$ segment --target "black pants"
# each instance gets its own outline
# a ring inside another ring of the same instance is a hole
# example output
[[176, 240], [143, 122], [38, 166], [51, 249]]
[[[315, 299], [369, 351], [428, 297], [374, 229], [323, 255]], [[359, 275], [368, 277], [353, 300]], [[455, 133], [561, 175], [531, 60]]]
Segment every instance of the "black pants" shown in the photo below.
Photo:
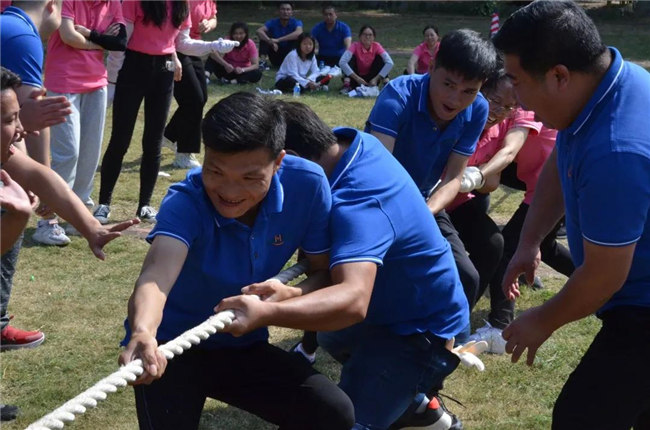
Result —
[[177, 153], [199, 153], [201, 145], [201, 124], [203, 113], [203, 108], [208, 98], [204, 65], [200, 58], [177, 53], [182, 65], [182, 80], [174, 83], [173, 95], [178, 104], [178, 108], [173, 115], [164, 132], [164, 136], [171, 141], [177, 143]]
[[[352, 57], [348, 64], [355, 73], [367, 82], [376, 77], [384, 66], [384, 61], [380, 55], [376, 55], [367, 74], [362, 75], [358, 72], [358, 68], [357, 64], [356, 57], [352, 56]], [[350, 79], [350, 88], [353, 89], [359, 86], [359, 85], [354, 79]]]
[[99, 204], [110, 205], [114, 188], [120, 174], [123, 160], [131, 141], [140, 106], [144, 98], [144, 128], [142, 142], [142, 156], [140, 164], [140, 188], [138, 210], [143, 206], [150, 204], [160, 165], [160, 153], [163, 134], [171, 101], [173, 86], [173, 72], [166, 70], [165, 63], [171, 59], [171, 55], [154, 56], [127, 50], [123, 66], [118, 76], [113, 104], [112, 135], [102, 161]]
[[[499, 228], [487, 213], [489, 206], [489, 194], [475, 193], [476, 197], [459, 206], [449, 213], [450, 218], [460, 237], [479, 276], [479, 285], [476, 300], [480, 298], [490, 283], [503, 254], [504, 240]], [[503, 294], [500, 286], [490, 286], [490, 297]], [[497, 289], [500, 291], [492, 291]]]
[[331, 381], [296, 356], [263, 341], [248, 347], [214, 350], [191, 349], [170, 361], [163, 377], [148, 386], [135, 386], [136, 405], [140, 429], [151, 429], [188, 430], [197, 428], [206, 397], [214, 398], [254, 414], [284, 430], [295, 429], [349, 430], [354, 424], [354, 408], [348, 396]]
[[260, 45], [259, 54], [262, 55], [267, 55], [271, 63], [275, 68], [279, 68], [287, 55], [290, 51], [294, 49], [296, 43], [292, 42], [284, 45], [278, 43], [278, 51], [274, 51], [271, 45], [264, 41], [260, 40], [259, 47]]
[[327, 66], [334, 67], [334, 66], [338, 66], [340, 60], [340, 56], [333, 56], [317, 55], [317, 59], [319, 66], [321, 61]]
[[478, 271], [468, 256], [464, 245], [447, 212], [443, 210], [435, 215], [435, 219], [443, 236], [450, 244], [454, 258], [468, 303], [471, 311], [476, 303], [480, 280]]
[[650, 352], [650, 308], [620, 306], [605, 312], [602, 316], [603, 326], [576, 368], [567, 380], [555, 404], [553, 412], [552, 430], [577, 429], [604, 430], [629, 430], [633, 425], [635, 430], [650, 430], [650, 368], [647, 363]]
[[218, 78], [225, 78], [229, 80], [236, 79], [238, 83], [242, 84], [247, 83], [256, 83], [260, 81], [262, 77], [262, 72], [258, 69], [253, 70], [238, 74], [233, 71], [233, 72], [228, 73], [224, 67], [211, 58], [208, 58], [205, 65], [205, 70], [209, 72], [214, 74]]

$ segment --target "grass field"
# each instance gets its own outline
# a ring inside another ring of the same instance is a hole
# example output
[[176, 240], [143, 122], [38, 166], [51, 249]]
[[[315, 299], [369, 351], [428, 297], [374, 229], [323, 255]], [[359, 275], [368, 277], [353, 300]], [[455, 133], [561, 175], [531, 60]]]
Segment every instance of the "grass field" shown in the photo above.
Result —
[[[126, 303], [138, 274], [148, 246], [137, 234], [130, 234], [106, 246], [107, 261], [102, 262], [93, 258], [84, 240], [76, 237], [66, 248], [36, 247], [30, 239], [35, 222], [32, 218], [21, 255], [10, 306], [16, 327], [44, 330], [48, 339], [40, 348], [1, 354], [1, 402], [21, 405], [22, 415], [15, 422], [2, 424], [8, 430], [22, 428], [62, 404], [117, 368], [118, 344], [123, 335], [122, 323], [126, 313]], [[448, 380], [444, 392], [463, 402], [464, 408], [449, 401], [448, 406], [461, 417], [466, 429], [549, 429], [552, 406], [564, 380], [575, 366], [599, 327], [598, 321], [592, 317], [559, 329], [540, 350], [535, 366], [512, 365], [506, 356], [485, 356], [486, 371], [482, 373], [460, 368]], [[486, 34], [490, 18], [423, 13], [397, 14], [360, 10], [339, 13], [339, 18], [349, 23], [355, 33], [362, 23], [372, 23], [377, 29], [377, 40], [391, 52], [396, 64], [393, 76], [400, 74], [413, 47], [420, 42], [422, 26], [434, 20], [443, 33], [454, 28], [469, 27]], [[606, 43], [619, 47], [625, 57], [650, 67], [650, 26], [647, 18], [597, 20]], [[339, 82], [335, 82], [331, 92], [301, 97], [300, 101], [308, 104], [331, 126], [344, 125], [362, 129], [374, 100], [349, 99], [338, 95]], [[123, 389], [69, 426], [74, 429], [137, 429], [132, 389]], [[141, 117], [114, 195], [113, 221], [131, 218], [136, 211], [142, 121]], [[247, 413], [208, 399], [201, 424], [201, 429], [269, 429], [274, 428]], [[234, 20], [247, 20], [252, 31], [275, 13], [272, 8], [244, 7], [231, 3], [219, 2], [219, 26], [216, 35], [223, 35]], [[566, 279], [543, 267], [542, 277], [547, 288], [538, 292], [525, 289], [518, 303], [519, 310], [543, 303], [561, 287]], [[504, 222], [521, 202], [521, 194], [505, 188], [493, 194], [491, 214], [497, 221]], [[164, 149], [162, 170], [171, 174], [170, 178], [160, 177], [152, 203], [158, 205], [169, 185], [183, 178], [185, 171], [172, 168], [173, 153]], [[253, 85], [234, 87], [211, 84], [208, 106], [236, 90], [255, 90]], [[273, 328], [271, 341], [284, 347], [291, 346], [301, 334], [297, 331]], [[338, 379], [338, 366], [321, 351], [315, 366], [331, 378]], [[318, 10], [302, 10], [298, 2], [296, 14], [309, 30], [320, 18]], [[472, 318], [474, 327], [479, 327], [487, 313], [488, 300], [481, 300]], [[273, 74], [267, 72], [260, 86], [269, 89], [273, 83]], [[107, 143], [111, 131], [109, 119], [105, 135]]]

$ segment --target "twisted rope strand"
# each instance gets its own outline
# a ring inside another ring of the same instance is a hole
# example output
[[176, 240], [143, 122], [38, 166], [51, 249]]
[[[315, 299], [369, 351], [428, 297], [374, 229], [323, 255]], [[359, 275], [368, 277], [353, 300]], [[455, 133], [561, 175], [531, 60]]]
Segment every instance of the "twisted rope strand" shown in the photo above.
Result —
[[[107, 394], [116, 392], [119, 387], [123, 387], [137, 379], [144, 371], [141, 360], [137, 359], [121, 367], [117, 371], [102, 379], [90, 388], [68, 401], [58, 408], [27, 427], [27, 430], [43, 430], [62, 429], [66, 422], [74, 421], [76, 415], [84, 414], [88, 407], [96, 407], [99, 401], [107, 399]], [[210, 317], [198, 326], [188, 330], [176, 338], [158, 348], [165, 356], [169, 360], [203, 341], [225, 327], [230, 325], [235, 317], [234, 313], [228, 309]], [[302, 261], [277, 274], [273, 279], [278, 280], [283, 283], [287, 283], [305, 273], [307, 269], [307, 261]]]

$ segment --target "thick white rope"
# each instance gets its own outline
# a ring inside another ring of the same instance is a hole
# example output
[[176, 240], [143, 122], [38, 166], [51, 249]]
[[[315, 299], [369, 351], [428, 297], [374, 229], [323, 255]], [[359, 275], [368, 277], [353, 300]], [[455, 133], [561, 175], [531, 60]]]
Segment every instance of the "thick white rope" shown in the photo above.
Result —
[[[75, 420], [75, 414], [84, 414], [88, 407], [96, 407], [98, 402], [107, 398], [107, 394], [116, 392], [119, 387], [124, 387], [130, 382], [135, 381], [144, 371], [141, 360], [137, 359], [127, 364], [112, 374], [102, 379], [90, 388], [68, 401], [58, 408], [27, 427], [27, 430], [39, 430], [62, 429], [66, 423]], [[231, 324], [235, 316], [232, 311], [226, 310], [212, 316], [201, 324], [185, 332], [173, 340], [158, 347], [168, 360], [190, 348], [218, 331]], [[274, 279], [287, 283], [306, 272], [307, 268], [307, 261], [302, 261], [279, 273]]]

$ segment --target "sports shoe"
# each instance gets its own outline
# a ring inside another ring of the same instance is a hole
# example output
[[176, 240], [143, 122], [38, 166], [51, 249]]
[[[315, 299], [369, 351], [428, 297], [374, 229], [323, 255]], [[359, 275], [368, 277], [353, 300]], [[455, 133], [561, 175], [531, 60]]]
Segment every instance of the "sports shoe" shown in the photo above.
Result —
[[93, 216], [103, 225], [108, 223], [111, 211], [110, 213], [110, 209], [109, 205], [99, 204], [95, 209], [93, 212]]
[[[540, 290], [544, 288], [543, 282], [540, 280], [542, 279], [535, 275], [534, 279], [533, 284], [529, 286], [534, 290]], [[521, 274], [518, 279], [518, 283], [521, 285], [528, 285], [528, 283], [524, 274]]]
[[417, 413], [412, 410], [408, 411], [389, 428], [392, 430], [453, 430], [463, 430], [462, 422], [453, 414], [448, 411], [438, 396], [434, 396], [429, 402], [424, 412]]
[[176, 152], [177, 148], [177, 144], [169, 139], [163, 136], [162, 145], [162, 146], [167, 148], [174, 152]]
[[65, 233], [64, 229], [60, 227], [56, 218], [44, 219], [38, 221], [36, 230], [32, 236], [32, 240], [43, 245], [60, 246], [66, 245], [70, 243], [70, 239]]
[[0, 345], [0, 351], [19, 349], [24, 348], [34, 348], [40, 345], [45, 340], [45, 335], [40, 331], [25, 331], [14, 327], [8, 324], [0, 333], [1, 334]]
[[193, 153], [177, 153], [172, 165], [177, 168], [190, 169], [198, 167], [202, 167], [199, 161], [198, 161]]
[[137, 216], [141, 219], [139, 220], [150, 223], [156, 223], [157, 219], [156, 221], [157, 211], [151, 206], [144, 206], [139, 209]]
[[270, 70], [270, 66], [269, 66], [267, 61], [263, 60], [260, 60], [259, 63], [259, 69], [263, 71], [267, 71]]
[[81, 236], [81, 234], [72, 224], [68, 223], [67, 223], [64, 228], [64, 230], [67, 236]]
[[340, 94], [344, 95], [348, 95], [350, 93], [351, 89], [349, 82], [345, 82], [343, 86], [341, 90], [340, 89]]
[[16, 418], [20, 411], [18, 407], [19, 406], [12, 405], [0, 404], [0, 421], [10, 421], [16, 419]]
[[506, 342], [502, 336], [502, 330], [491, 326], [487, 321], [485, 326], [477, 330], [474, 334], [469, 337], [469, 341], [477, 341], [475, 342], [483, 341], [487, 342], [488, 346], [486, 352], [500, 355], [505, 353], [505, 348]]
[[297, 355], [308, 362], [311, 366], [312, 365], [316, 362], [315, 353], [311, 354], [309, 354], [305, 351], [304, 350], [302, 346], [302, 342], [298, 342], [297, 344], [292, 347], [289, 351], [290, 352]]

